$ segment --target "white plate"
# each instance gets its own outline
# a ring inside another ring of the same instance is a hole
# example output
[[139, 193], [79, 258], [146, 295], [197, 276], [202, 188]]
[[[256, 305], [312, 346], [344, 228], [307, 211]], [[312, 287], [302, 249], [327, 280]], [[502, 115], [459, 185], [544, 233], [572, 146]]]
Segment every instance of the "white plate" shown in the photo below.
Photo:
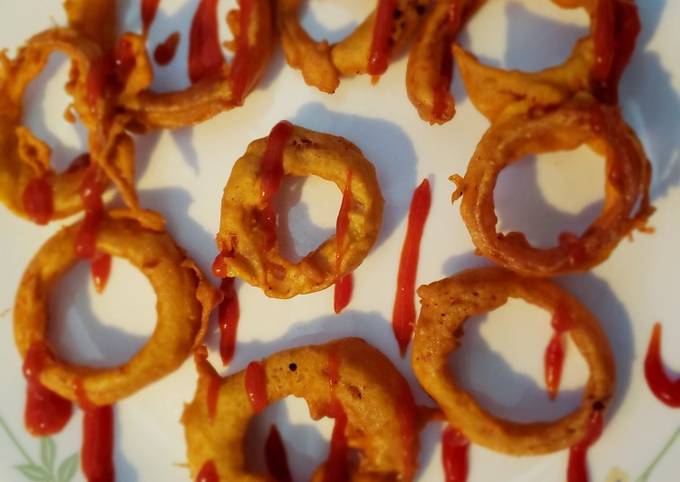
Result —
[[[355, 297], [343, 315], [332, 315], [332, 289], [286, 301], [267, 299], [258, 289], [239, 285], [242, 313], [237, 354], [228, 373], [240, 370], [250, 361], [288, 347], [351, 335], [362, 336], [386, 353], [408, 377], [420, 402], [427, 402], [406, 361], [400, 360], [389, 322], [408, 205], [413, 188], [426, 176], [433, 184], [433, 205], [424, 236], [418, 283], [429, 282], [485, 262], [472, 255], [473, 247], [457, 210], [449, 201], [452, 188], [446, 177], [455, 172], [461, 173], [488, 124], [467, 99], [458, 76], [453, 82], [459, 110], [455, 120], [439, 128], [422, 123], [407, 100], [404, 89], [405, 57], [396, 61], [375, 88], [366, 77], [343, 81], [336, 95], [327, 96], [305, 85], [299, 73], [287, 67], [278, 48], [262, 86], [247, 99], [246, 105], [196, 127], [136, 138], [140, 197], [144, 206], [164, 213], [171, 232], [207, 272], [216, 253], [213, 240], [218, 224], [221, 193], [232, 166], [251, 140], [265, 136], [277, 121], [285, 118], [306, 127], [344, 136], [359, 146], [378, 169], [386, 204], [384, 228], [377, 246], [355, 274]], [[624, 113], [641, 138], [654, 165], [655, 236], [636, 235], [634, 243], [623, 242], [608, 261], [588, 274], [560, 278], [559, 283], [573, 292], [601, 319], [616, 353], [619, 383], [605, 433], [588, 457], [593, 481], [605, 481], [612, 467], [619, 467], [635, 480], [645, 470], [680, 425], [680, 412], [667, 409], [652, 396], [644, 383], [642, 360], [654, 320], [665, 322], [664, 356], [669, 366], [680, 367], [680, 328], [676, 324], [680, 307], [677, 283], [680, 191], [680, 59], [677, 48], [680, 3], [669, 0], [639, 1], [644, 28], [636, 53], [622, 81]], [[550, 334], [547, 314], [522, 302], [513, 302], [490, 315], [483, 324], [472, 323], [462, 353], [466, 385], [497, 413], [522, 420], [552, 418], [576, 405], [587, 372], [576, 350], [569, 349], [563, 390], [555, 404], [547, 401], [541, 384], [542, 352]], [[51, 307], [56, 324], [52, 333], [60, 350], [72, 359], [103, 365], [121, 362], [139, 348], [155, 323], [154, 296], [144, 277], [125, 262], [115, 260], [110, 285], [102, 297], [95, 294], [84, 267], [79, 267], [60, 284]], [[502, 226], [527, 230], [533, 239], [549, 244], [561, 229], [581, 230], [593, 216], [602, 199], [603, 161], [582, 148], [574, 153], [540, 156], [540, 162], [525, 161], [503, 174], [497, 195]], [[192, 398], [195, 381], [193, 363], [187, 363], [174, 374], [116, 405], [116, 468], [119, 481], [189, 481], [182, 428], [178, 422], [184, 403]], [[557, 9], [551, 2], [491, 0], [460, 37], [462, 42], [485, 59], [503, 66], [536, 69], [565, 58], [575, 40], [586, 32], [585, 14]], [[14, 467], [30, 458], [39, 464], [41, 443], [23, 430], [24, 382], [13, 341], [11, 309], [16, 286], [29, 259], [62, 222], [41, 228], [16, 218], [2, 207], [0, 214], [2, 273], [0, 281], [0, 345], [3, 391], [0, 416], [15, 438], [0, 429], [0, 480], [26, 481]], [[255, 464], [261, 464], [260, 448], [269, 421], [280, 425], [296, 480], [305, 480], [326, 455], [332, 422], [312, 423], [302, 401], [290, 400], [269, 409], [258, 421], [250, 445]], [[54, 146], [60, 167], [82, 150], [84, 134], [61, 120], [67, 98], [61, 89], [67, 74], [65, 63], [57, 59], [29, 92], [27, 124]], [[284, 184], [288, 205], [284, 211], [299, 253], [312, 248], [332, 231], [341, 196], [334, 187], [317, 179]], [[541, 457], [515, 458], [472, 447], [469, 481], [559, 481], [565, 479], [567, 452]], [[0, 45], [13, 49], [29, 36], [65, 19], [59, 2], [2, 0]], [[328, 32], [335, 41], [372, 8], [372, 1], [315, 2], [304, 23], [318, 35]], [[152, 46], [178, 28], [185, 37], [196, 1], [166, 0], [150, 34]], [[430, 424], [423, 434], [418, 481], [442, 480], [439, 439], [442, 425]], [[185, 61], [187, 46], [183, 41], [174, 64], [158, 71], [157, 85], [166, 88], [186, 86]], [[81, 437], [79, 413], [56, 438], [57, 463], [78, 450]], [[675, 481], [680, 470], [680, 442], [661, 460], [648, 481]], [[139, 0], [124, 3], [124, 27], [139, 31]], [[220, 17], [235, 3], [231, 0], [220, 3]], [[215, 330], [208, 339], [215, 364]]]

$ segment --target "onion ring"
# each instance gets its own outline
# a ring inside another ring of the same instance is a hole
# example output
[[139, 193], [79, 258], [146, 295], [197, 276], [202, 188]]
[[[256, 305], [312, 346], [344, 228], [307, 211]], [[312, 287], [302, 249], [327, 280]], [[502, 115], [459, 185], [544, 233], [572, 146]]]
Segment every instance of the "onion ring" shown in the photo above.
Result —
[[285, 57], [290, 67], [301, 70], [305, 83], [327, 93], [333, 93], [339, 85], [340, 76], [350, 76], [363, 74], [380, 75], [379, 70], [372, 74], [370, 66], [377, 22], [382, 7], [388, 12], [383, 14], [387, 21], [378, 25], [388, 25], [387, 38], [387, 57], [400, 50], [415, 32], [430, 0], [379, 0], [379, 7], [371, 14], [347, 37], [339, 43], [331, 45], [326, 40], [316, 41], [304, 30], [299, 19], [299, 11], [303, 2], [299, 0], [276, 0], [276, 15]]
[[406, 86], [409, 99], [416, 108], [421, 118], [431, 124], [442, 124], [452, 119], [455, 113], [455, 100], [450, 92], [450, 87], [453, 71], [453, 63], [451, 47], [458, 32], [484, 0], [436, 0], [425, 17], [422, 26], [410, 51], [406, 76]]
[[[128, 42], [135, 64], [126, 95], [121, 98], [120, 102], [133, 116], [132, 129], [139, 130], [162, 128], [177, 128], [201, 122], [229, 109], [242, 105], [245, 98], [254, 88], [261, 78], [268, 63], [273, 45], [274, 28], [272, 24], [272, 14], [269, 0], [249, 0], [240, 2], [240, 8], [229, 13], [228, 24], [234, 35], [235, 56], [231, 65], [224, 64], [221, 73], [204, 78], [182, 91], [158, 93], [151, 90], [153, 71], [146, 50], [146, 40], [144, 36], [126, 32], [120, 41]], [[247, 38], [240, 23], [241, 15], [245, 21]]]
[[[108, 217], [103, 219], [97, 232], [96, 251], [127, 259], [147, 276], [157, 294], [158, 321], [151, 337], [144, 347], [128, 361], [120, 366], [108, 368], [96, 368], [68, 363], [54, 356], [47, 359], [39, 382], [62, 397], [75, 401], [82, 399], [83, 393], [77, 394], [77, 387], [83, 388], [86, 399], [96, 405], [110, 405], [168, 374], [180, 366], [204, 335], [210, 313], [217, 300], [217, 292], [205, 279], [197, 267], [166, 233], [147, 229], [131, 219], [113, 219]], [[81, 222], [63, 229], [45, 243], [27, 267], [17, 292], [14, 310], [14, 334], [17, 347], [23, 358], [34, 343], [46, 344], [49, 320], [47, 308], [49, 295], [55, 284], [78, 260], [73, 247]]]
[[[101, 55], [101, 49], [95, 44], [69, 29], [56, 28], [41, 33], [31, 38], [19, 52], [16, 59], [10, 60], [3, 53], [0, 59], [0, 153], [0, 201], [19, 216], [31, 219], [40, 224], [56, 219], [61, 219], [82, 210], [82, 205], [79, 193], [89, 162], [98, 162], [121, 190], [126, 201], [132, 207], [138, 206], [134, 189], [134, 147], [131, 139], [122, 129], [113, 127], [105, 133], [102, 127], [103, 121], [100, 112], [92, 109], [89, 103], [87, 85], [90, 72]], [[60, 51], [68, 55], [72, 62], [71, 72], [67, 90], [73, 97], [73, 107], [90, 133], [91, 161], [75, 165], [67, 171], [57, 174], [50, 167], [51, 148], [32, 134], [27, 128], [21, 125], [23, 97], [26, 89], [44, 68], [50, 55], [55, 51]], [[50, 206], [40, 214], [27, 202], [26, 193], [35, 187], [36, 182], [40, 185]]]
[[112, 49], [115, 43], [116, 38], [117, 18], [117, 0], [65, 0], [63, 5], [67, 16], [69, 27], [78, 32], [85, 37], [96, 43], [105, 51]]
[[588, 93], [601, 102], [614, 105], [618, 99], [618, 82], [633, 52], [640, 27], [640, 17], [635, 3], [629, 0], [551, 0], [562, 8], [583, 8], [588, 12], [591, 22], [590, 35], [577, 41], [570, 56], [564, 63], [538, 72], [508, 71], [483, 65], [471, 54], [458, 45], [454, 46], [454, 54], [461, 70], [461, 75], [472, 103], [492, 122], [496, 122], [502, 115], [508, 117], [532, 107], [555, 107], [581, 93]]
[[225, 276], [241, 278], [250, 284], [259, 287], [270, 297], [287, 298], [324, 289], [359, 266], [375, 242], [382, 222], [383, 200], [374, 167], [355, 145], [343, 138], [295, 126], [282, 147], [282, 163], [283, 175], [302, 176], [315, 175], [332, 182], [343, 192], [348, 178], [347, 172], [351, 172], [350, 189], [352, 200], [348, 212], [349, 223], [343, 246], [344, 254], [336, 269], [336, 236], [331, 237], [297, 263], [286, 260], [280, 252], [276, 240], [270, 242], [271, 234], [265, 221], [267, 207], [263, 200], [262, 159], [267, 148], [268, 138], [259, 139], [250, 144], [244, 156], [236, 161], [223, 194], [220, 229], [217, 238], [218, 249], [227, 255]]
[[[571, 447], [585, 438], [593, 412], [604, 410], [613, 396], [615, 377], [615, 367], [609, 343], [596, 318], [572, 296], [550, 281], [521, 277], [500, 268], [490, 267], [465, 271], [456, 275], [419, 288], [422, 306], [414, 338], [412, 363], [415, 374], [423, 387], [437, 402], [444, 412], [450, 424], [458, 429], [473, 442], [499, 452], [520, 456], [544, 454]], [[487, 412], [474, 398], [458, 385], [448, 368], [448, 357], [462, 342], [463, 323], [471, 316], [480, 315], [504, 305], [509, 297], [519, 298], [548, 310], [565, 309], [570, 316], [570, 327], [568, 333], [591, 370], [581, 405], [571, 413], [552, 422], [517, 423], [497, 417]]]
[[[589, 102], [571, 102], [549, 113], [531, 111], [492, 125], [481, 140], [469, 164], [465, 178], [456, 175], [452, 177], [458, 188], [453, 196], [454, 200], [462, 195], [461, 214], [476, 247], [479, 252], [507, 269], [529, 276], [550, 276], [587, 270], [607, 259], [618, 243], [635, 229], [647, 232], [646, 221], [655, 212], [649, 201], [651, 166], [638, 139], [632, 129], [626, 124], [617, 108]], [[590, 144], [596, 151], [605, 154], [607, 171], [604, 206], [601, 214], [580, 237], [573, 235], [562, 235], [558, 247], [542, 249], [531, 246], [522, 233], [513, 232], [506, 234], [497, 233], [493, 191], [502, 169], [530, 154], [574, 149], [583, 144]]]
[[[348, 467], [348, 480], [379, 481], [394, 480], [411, 481], [416, 467], [418, 448], [416, 411], [407, 382], [383, 354], [360, 338], [346, 338], [326, 344], [296, 348], [272, 355], [260, 363], [263, 404], [257, 406], [257, 411], [288, 396], [302, 397], [308, 404], [311, 417], [316, 420], [331, 415], [336, 401], [346, 416], [347, 424], [344, 432], [349, 448], [358, 450], [361, 461]], [[263, 476], [249, 472], [245, 468], [244, 440], [249, 422], [256, 413], [252, 399], [246, 389], [248, 369], [221, 379], [207, 360], [207, 351], [197, 350], [196, 361], [199, 378], [193, 401], [186, 406], [182, 417], [187, 445], [188, 461], [193, 481], [204, 465], [212, 462], [219, 481], [250, 480], [271, 480]], [[331, 358], [338, 364], [337, 379], [329, 383]], [[316, 470], [313, 480], [323, 480], [326, 463]], [[410, 402], [408, 411], [403, 406]]]

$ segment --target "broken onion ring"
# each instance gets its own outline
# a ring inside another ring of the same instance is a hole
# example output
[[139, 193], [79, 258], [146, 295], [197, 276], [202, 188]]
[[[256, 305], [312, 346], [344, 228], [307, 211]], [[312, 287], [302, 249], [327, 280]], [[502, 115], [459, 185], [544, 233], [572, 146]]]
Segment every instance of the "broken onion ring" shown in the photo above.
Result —
[[[145, 228], [132, 219], [114, 219], [107, 217], [102, 220], [97, 232], [96, 248], [98, 252], [124, 257], [144, 273], [156, 291], [158, 318], [154, 332], [143, 348], [123, 365], [109, 368], [98, 368], [79, 365], [62, 361], [57, 355], [47, 358], [40, 380], [41, 384], [65, 398], [76, 401], [84, 397], [95, 405], [110, 405], [170, 373], [180, 366], [202, 339], [206, 329], [210, 312], [217, 302], [218, 293], [206, 280], [198, 268], [184, 253], [167, 233]], [[46, 242], [27, 267], [17, 292], [14, 310], [14, 334], [17, 347], [23, 358], [34, 343], [47, 343], [49, 294], [59, 279], [79, 261], [73, 247], [81, 222], [63, 229]]]
[[[340, 76], [350, 76], [368, 73], [372, 75], [381, 75], [389, 57], [402, 48], [415, 32], [430, 0], [378, 0], [378, 8], [371, 14], [347, 37], [339, 43], [331, 45], [326, 40], [316, 41], [304, 30], [299, 19], [299, 12], [303, 0], [276, 0], [276, 15], [285, 57], [291, 67], [301, 70], [305, 83], [327, 93], [334, 93], [340, 83]], [[375, 63], [376, 24], [385, 28], [386, 42], [381, 52], [381, 68], [374, 70], [370, 65]], [[377, 22], [378, 17], [385, 19]]]
[[[244, 441], [250, 420], [265, 407], [290, 396], [304, 398], [309, 408], [311, 417], [316, 420], [325, 416], [346, 418], [346, 426], [343, 431], [348, 448], [357, 450], [360, 460], [347, 466], [348, 480], [381, 481], [391, 480], [412, 481], [416, 467], [419, 441], [417, 435], [417, 411], [407, 382], [383, 354], [360, 338], [347, 338], [320, 345], [300, 347], [274, 354], [260, 362], [253, 362], [258, 376], [249, 379], [250, 368], [221, 379], [207, 360], [207, 350], [197, 350], [196, 361], [199, 377], [194, 399], [186, 406], [182, 417], [187, 445], [187, 457], [193, 481], [206, 464], [213, 464], [212, 472], [218, 474], [214, 481], [257, 480], [271, 480], [248, 471], [245, 464]], [[313, 480], [322, 480], [327, 463], [316, 469]]]
[[[415, 374], [422, 386], [437, 402], [444, 412], [450, 424], [458, 429], [472, 442], [496, 451], [518, 456], [546, 454], [571, 447], [585, 438], [593, 412], [605, 410], [613, 395], [616, 372], [610, 345], [596, 318], [575, 298], [550, 281], [522, 277], [500, 268], [492, 267], [465, 271], [453, 276], [419, 288], [422, 307], [414, 336], [412, 364]], [[463, 325], [471, 316], [482, 315], [505, 304], [510, 297], [519, 298], [552, 312], [559, 308], [569, 315], [569, 334], [591, 371], [580, 406], [571, 413], [551, 422], [520, 423], [502, 419], [489, 413], [458, 383], [449, 369], [449, 357], [463, 342]]]

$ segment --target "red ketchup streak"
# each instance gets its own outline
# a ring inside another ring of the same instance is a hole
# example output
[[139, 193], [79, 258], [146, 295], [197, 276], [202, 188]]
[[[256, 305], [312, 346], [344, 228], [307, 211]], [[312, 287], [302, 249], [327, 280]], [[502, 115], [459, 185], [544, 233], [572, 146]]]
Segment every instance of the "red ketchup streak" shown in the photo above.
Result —
[[240, 33], [236, 40], [236, 50], [232, 64], [230, 74], [235, 102], [237, 105], [241, 105], [246, 91], [252, 78], [252, 70], [251, 63], [250, 46], [247, 34], [249, 30], [250, 19], [254, 8], [254, 0], [239, 0], [240, 10], [239, 20], [240, 28]]
[[266, 148], [261, 161], [261, 199], [264, 206], [262, 222], [266, 232], [266, 236], [265, 247], [268, 249], [274, 246], [277, 237], [276, 230], [276, 215], [273, 204], [273, 200], [280, 186], [284, 174], [283, 165], [283, 152], [293, 132], [293, 125], [287, 121], [280, 121], [270, 132]]
[[214, 462], [210, 460], [203, 465], [196, 478], [196, 482], [219, 482], [219, 477]]
[[181, 36], [179, 32], [172, 32], [162, 43], [158, 44], [154, 50], [154, 59], [157, 64], [163, 66], [167, 65], [174, 59]]
[[30, 180], [25, 189], [22, 195], [22, 202], [24, 209], [31, 220], [39, 225], [45, 225], [50, 221], [54, 213], [52, 185], [48, 179], [44, 176], [39, 176]]
[[400, 348], [403, 357], [410, 341], [416, 317], [415, 300], [415, 286], [420, 247], [424, 226], [428, 216], [431, 204], [431, 194], [429, 182], [426, 178], [414, 192], [410, 207], [407, 231], [401, 254], [392, 320], [394, 333]]
[[394, 17], [397, 4], [396, 0], [380, 0], [377, 9], [372, 42], [368, 62], [367, 71], [370, 75], [377, 76], [381, 75], [387, 70], [389, 57], [391, 48], [390, 41], [394, 23]]
[[645, 360], [645, 376], [649, 387], [653, 394], [663, 403], [672, 408], [680, 408], [680, 379], [676, 380], [671, 380], [665, 371], [661, 357], [661, 347], [662, 327], [660, 323], [655, 323], [652, 334], [650, 339]]
[[351, 272], [339, 277], [341, 270], [341, 261], [344, 256], [345, 242], [349, 225], [349, 213], [352, 202], [351, 188], [352, 176], [352, 171], [348, 171], [342, 201], [336, 224], [336, 254], [335, 265], [336, 281], [334, 291], [334, 310], [337, 315], [348, 305], [351, 299], [353, 287], [353, 280]]
[[279, 432], [276, 426], [272, 425], [265, 444], [265, 459], [267, 468], [269, 473], [276, 482], [292, 482], [292, 479], [288, 464], [286, 450]]
[[632, 56], [638, 36], [641, 30], [641, 23], [637, 6], [631, 0], [601, 0], [597, 4], [593, 37], [595, 44], [595, 64], [592, 71], [592, 75], [595, 86], [595, 94], [601, 101], [612, 104], [618, 102], [618, 83], [625, 68]]
[[459, 430], [450, 427], [446, 427], [442, 435], [442, 461], [445, 474], [445, 482], [466, 482], [468, 478], [468, 461], [469, 441]]
[[347, 416], [341, 404], [336, 395], [336, 390], [340, 377], [340, 360], [335, 353], [331, 353], [328, 361], [327, 374], [331, 391], [331, 402], [329, 408], [329, 416], [335, 420], [335, 424], [333, 429], [330, 448], [324, 471], [323, 482], [346, 482], [348, 478], [347, 470], [349, 453], [347, 440], [345, 432], [347, 425]]
[[220, 289], [223, 295], [223, 299], [219, 307], [220, 350], [220, 355], [224, 366], [230, 363], [234, 355], [235, 351], [237, 331], [240, 311], [238, 296], [234, 286], [235, 279], [228, 277], [222, 280]]
[[570, 316], [567, 308], [559, 304], [552, 318], [552, 325], [554, 332], [544, 354], [544, 376], [549, 398], [554, 401], [559, 391], [565, 356], [564, 335], [570, 328], [571, 324]]
[[141, 7], [141, 13], [143, 32], [144, 36], [148, 35], [151, 26], [156, 16], [160, 0], [142, 0]]
[[193, 19], [190, 31], [188, 67], [189, 71], [189, 77], [192, 83], [196, 83], [207, 77], [219, 74], [223, 69], [225, 62], [219, 37], [217, 14], [217, 0], [201, 0]]
[[582, 441], [570, 448], [569, 459], [567, 473], [567, 482], [588, 482], [589, 480], [587, 465], [587, 452], [590, 447], [596, 443], [602, 433], [604, 424], [602, 410], [595, 410], [591, 416], [590, 424], [586, 435]]
[[104, 406], [84, 408], [83, 427], [83, 442], [81, 452], [81, 466], [86, 479], [90, 482], [115, 482], [115, 471], [113, 461], [113, 442], [114, 438], [113, 417], [113, 409], [111, 405]]
[[93, 164], [88, 170], [82, 183], [80, 193], [85, 211], [85, 217], [77, 233], [75, 243], [75, 251], [77, 256], [82, 259], [86, 259], [91, 261], [92, 276], [96, 289], [100, 293], [104, 290], [110, 274], [111, 262], [110, 255], [98, 252], [96, 248], [96, 242], [99, 226], [103, 218], [102, 186], [98, 179], [99, 169]]
[[63, 398], [42, 385], [40, 379], [48, 354], [46, 345], [41, 342], [34, 342], [30, 347], [26, 355], [23, 365], [23, 372], [27, 382], [26, 402], [24, 415], [25, 425], [28, 431], [34, 436], [46, 436], [60, 432], [68, 422], [72, 414], [72, 403], [68, 400]]
[[266, 407], [268, 403], [266, 388], [266, 374], [264, 368], [261, 363], [253, 361], [247, 367], [245, 373], [245, 378], [244, 382], [246, 392], [249, 398], [253, 411], [257, 414], [263, 411]]
[[453, 1], [450, 6], [448, 23], [444, 26], [447, 30], [444, 38], [440, 68], [440, 78], [434, 92], [433, 107], [433, 116], [437, 119], [446, 120], [445, 114], [446, 102], [453, 76], [453, 56], [451, 46], [459, 29], [463, 14], [463, 6], [461, 1]]

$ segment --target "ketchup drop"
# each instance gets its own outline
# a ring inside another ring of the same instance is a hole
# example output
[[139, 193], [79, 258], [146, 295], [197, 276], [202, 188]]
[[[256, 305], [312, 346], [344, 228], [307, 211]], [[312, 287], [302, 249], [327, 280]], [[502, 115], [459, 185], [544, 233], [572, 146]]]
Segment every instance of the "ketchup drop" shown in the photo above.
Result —
[[39, 225], [45, 225], [51, 220], [54, 213], [53, 196], [52, 186], [49, 180], [44, 176], [38, 176], [29, 181], [22, 195], [22, 201], [23, 207], [30, 219], [35, 223]]
[[219, 38], [217, 14], [217, 0], [200, 0], [198, 7], [194, 15], [190, 31], [188, 67], [190, 82], [196, 83], [205, 78], [220, 74], [223, 70], [225, 62]]
[[219, 478], [215, 464], [212, 460], [208, 460], [203, 466], [199, 472], [196, 478], [196, 482], [219, 482]]
[[680, 408], [680, 379], [673, 380], [669, 378], [664, 368], [661, 353], [661, 349], [662, 327], [660, 323], [655, 323], [649, 343], [645, 359], [645, 378], [650, 389], [657, 399], [668, 406], [674, 408]]
[[[231, 67], [230, 75], [232, 83], [233, 92], [236, 106], [243, 104], [243, 98], [250, 83], [252, 78], [252, 67], [249, 41], [247, 35], [241, 34], [236, 39], [236, 52]], [[239, 0], [240, 14], [239, 18], [240, 22], [240, 32], [248, 32], [250, 21], [254, 7], [254, 0]]]
[[157, 64], [163, 66], [168, 65], [174, 59], [181, 37], [179, 32], [175, 31], [169, 35], [166, 39], [155, 47], [154, 52], [154, 59]]
[[397, 0], [380, 0], [377, 9], [372, 41], [368, 62], [367, 71], [370, 75], [377, 76], [381, 75], [387, 70], [391, 48], [390, 44], [392, 32], [394, 25], [394, 14], [397, 7]]
[[220, 288], [223, 296], [223, 299], [219, 307], [220, 350], [220, 355], [224, 366], [228, 365], [231, 361], [235, 352], [238, 323], [240, 315], [239, 300], [234, 285], [236, 279], [228, 277], [222, 280]]
[[431, 204], [431, 192], [429, 182], [426, 178], [414, 192], [410, 207], [407, 231], [401, 254], [392, 320], [394, 333], [400, 349], [401, 355], [404, 356], [411, 337], [416, 318], [415, 299], [415, 285], [421, 240]]
[[334, 310], [337, 315], [348, 305], [351, 299], [353, 288], [353, 280], [351, 272], [342, 276], [338, 276], [341, 271], [341, 263], [345, 253], [345, 247], [349, 222], [349, 212], [351, 208], [352, 200], [351, 188], [352, 176], [352, 171], [350, 170], [347, 175], [342, 201], [336, 224], [336, 246], [335, 271], [337, 278], [334, 290]]
[[26, 400], [24, 415], [25, 426], [31, 435], [40, 436], [46, 436], [60, 432], [70, 420], [72, 413], [72, 403], [47, 388], [39, 381], [49, 354], [47, 346], [42, 342], [34, 342], [30, 347], [26, 355], [23, 365], [23, 372], [27, 383]]
[[466, 482], [468, 478], [468, 473], [469, 465], [468, 461], [469, 443], [468, 439], [459, 431], [449, 426], [450, 427], [446, 427], [442, 435], [442, 460], [445, 476], [445, 482]]
[[288, 464], [286, 450], [284, 444], [276, 425], [272, 425], [265, 444], [265, 461], [269, 473], [276, 482], [293, 482]]
[[569, 312], [567, 307], [559, 304], [552, 318], [552, 325], [554, 332], [544, 354], [544, 376], [549, 398], [554, 401], [558, 393], [563, 369], [565, 355], [564, 334], [571, 328], [571, 321]]
[[604, 424], [603, 419], [603, 415], [601, 410], [597, 410], [592, 413], [587, 434], [582, 441], [570, 448], [569, 459], [567, 473], [567, 482], [589, 482], [587, 463], [587, 453], [589, 448], [596, 443], [602, 433]]
[[269, 135], [266, 148], [261, 161], [261, 198], [265, 207], [263, 211], [262, 221], [266, 233], [265, 248], [269, 249], [275, 244], [277, 236], [276, 231], [276, 215], [273, 204], [274, 198], [280, 187], [284, 173], [283, 164], [283, 152], [293, 132], [294, 127], [289, 121], [282, 121], [274, 126]]
[[113, 444], [114, 438], [113, 415], [113, 407], [108, 405], [84, 408], [83, 425], [83, 440], [81, 452], [81, 466], [86, 479], [90, 482], [115, 482], [115, 472], [113, 460]]
[[261, 363], [254, 361], [247, 366], [245, 373], [245, 381], [244, 379], [246, 393], [247, 393], [253, 410], [255, 414], [262, 412], [266, 407], [268, 403], [266, 388], [266, 374], [264, 368]]
[[143, 34], [145, 36], [147, 36], [151, 26], [156, 16], [160, 0], [142, 0], [141, 5], [141, 14]]

